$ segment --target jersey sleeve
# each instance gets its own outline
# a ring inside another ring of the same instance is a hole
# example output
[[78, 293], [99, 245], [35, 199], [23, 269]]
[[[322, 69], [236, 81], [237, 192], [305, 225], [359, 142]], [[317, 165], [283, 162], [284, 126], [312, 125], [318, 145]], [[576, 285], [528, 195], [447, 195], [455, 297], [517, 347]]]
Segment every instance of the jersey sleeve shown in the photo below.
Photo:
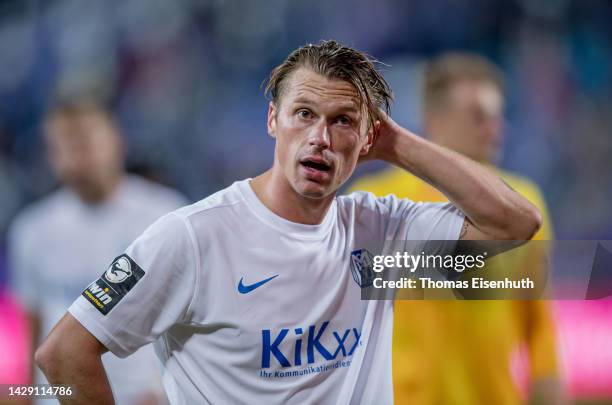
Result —
[[98, 280], [92, 282], [69, 308], [69, 312], [108, 349], [119, 357], [125, 357], [144, 345], [151, 342], [175, 324], [188, 321], [190, 305], [195, 294], [196, 279], [198, 274], [195, 242], [191, 228], [187, 220], [173, 213], [163, 217], [152, 225], [128, 247], [124, 254], [116, 258]]
[[401, 199], [392, 194], [382, 197], [377, 197], [370, 193], [362, 192], [353, 193], [358, 205], [364, 208], [366, 212], [372, 212], [376, 214], [372, 221], [379, 221], [380, 236], [384, 240], [458, 240], [465, 217], [462, 212], [451, 203], [434, 203], [414, 202], [408, 199]]

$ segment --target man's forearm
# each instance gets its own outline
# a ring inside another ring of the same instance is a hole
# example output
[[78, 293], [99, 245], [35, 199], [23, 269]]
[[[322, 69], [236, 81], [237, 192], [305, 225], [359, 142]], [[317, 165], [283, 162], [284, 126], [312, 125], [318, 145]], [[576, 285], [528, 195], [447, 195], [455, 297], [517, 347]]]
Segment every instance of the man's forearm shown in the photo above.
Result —
[[100, 357], [92, 356], [88, 358], [70, 351], [62, 356], [59, 353], [48, 358], [42, 358], [37, 354], [37, 362], [51, 384], [64, 384], [73, 386], [73, 399], [66, 398], [60, 399], [60, 403], [65, 405], [88, 404], [105, 405], [114, 404], [114, 401], [111, 388]]
[[107, 350], [68, 313], [58, 323], [35, 354], [35, 361], [44, 373], [49, 383], [70, 385], [74, 387], [72, 399], [60, 399], [61, 403], [67, 405], [86, 404], [103, 405], [114, 404], [113, 394], [100, 357]]
[[540, 212], [524, 198], [510, 188], [494, 173], [482, 165], [455, 152], [423, 139], [394, 123], [394, 137], [387, 139], [388, 143], [381, 158], [414, 174], [438, 189], [463, 211], [470, 220], [479, 230], [495, 239], [514, 239], [519, 240], [531, 238], [541, 224]]

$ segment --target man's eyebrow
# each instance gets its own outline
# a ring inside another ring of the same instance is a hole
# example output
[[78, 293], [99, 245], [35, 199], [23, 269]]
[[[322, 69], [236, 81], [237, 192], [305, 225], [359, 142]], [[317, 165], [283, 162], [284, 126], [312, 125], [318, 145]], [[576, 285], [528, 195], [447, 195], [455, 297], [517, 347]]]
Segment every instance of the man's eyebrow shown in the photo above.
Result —
[[[360, 110], [356, 104], [354, 102], [350, 103], [338, 103], [336, 109], [344, 112], [352, 112], [358, 114], [360, 113]], [[312, 106], [317, 104], [313, 101], [304, 97], [298, 97], [291, 103], [296, 104], [302, 104]]]

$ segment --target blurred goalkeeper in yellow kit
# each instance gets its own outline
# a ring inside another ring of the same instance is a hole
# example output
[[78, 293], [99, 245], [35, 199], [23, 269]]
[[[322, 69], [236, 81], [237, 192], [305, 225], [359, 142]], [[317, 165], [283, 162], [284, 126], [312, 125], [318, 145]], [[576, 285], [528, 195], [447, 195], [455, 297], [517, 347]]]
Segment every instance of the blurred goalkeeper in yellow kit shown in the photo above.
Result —
[[[559, 387], [553, 323], [547, 301], [519, 301], [503, 300], [471, 301], [397, 300], [395, 304], [393, 347], [393, 372], [395, 403], [400, 404], [437, 405], [521, 404], [528, 400], [517, 386], [512, 370], [521, 352], [527, 354], [528, 395], [531, 403], [555, 404], [561, 402]], [[424, 131], [431, 141], [452, 149], [486, 165], [493, 165], [500, 151], [503, 114], [503, 78], [495, 66], [480, 56], [460, 53], [449, 53], [439, 57], [426, 66], [424, 83], [423, 119]], [[380, 196], [391, 194], [416, 201], [447, 201], [443, 194], [407, 171], [395, 167], [359, 179], [351, 187], [351, 191], [366, 190]], [[544, 200], [536, 185], [527, 179], [495, 168], [501, 178], [540, 209], [545, 221], [533, 240], [551, 240], [553, 235]], [[519, 266], [502, 261], [488, 264], [487, 271], [511, 273], [520, 271]]]

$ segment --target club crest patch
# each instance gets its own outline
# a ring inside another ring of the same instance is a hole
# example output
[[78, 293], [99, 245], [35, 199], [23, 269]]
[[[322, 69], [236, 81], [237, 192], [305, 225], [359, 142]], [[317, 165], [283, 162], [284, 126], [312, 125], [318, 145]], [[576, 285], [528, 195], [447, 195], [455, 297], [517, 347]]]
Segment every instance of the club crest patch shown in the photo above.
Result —
[[124, 257], [120, 256], [110, 265], [108, 269], [104, 274], [105, 279], [113, 283], [118, 283], [122, 282], [132, 275], [131, 265], [129, 257]]
[[126, 253], [117, 257], [101, 277], [92, 283], [83, 291], [82, 295], [90, 302], [104, 315], [108, 314], [118, 303], [136, 284], [144, 275], [145, 273]]
[[367, 249], [359, 249], [351, 252], [351, 260], [350, 262], [351, 270], [354, 280], [361, 288], [365, 288], [371, 286], [375, 277], [375, 273], [373, 269], [373, 256]]

